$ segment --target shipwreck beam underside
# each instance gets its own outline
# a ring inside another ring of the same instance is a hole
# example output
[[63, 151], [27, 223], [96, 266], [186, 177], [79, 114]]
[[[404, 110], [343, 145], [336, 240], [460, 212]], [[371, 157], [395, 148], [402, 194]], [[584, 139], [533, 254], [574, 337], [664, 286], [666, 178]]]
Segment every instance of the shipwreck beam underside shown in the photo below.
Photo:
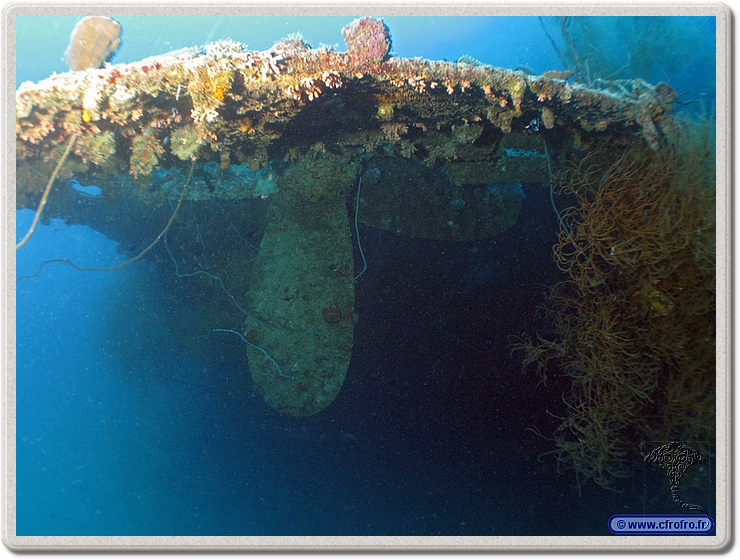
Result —
[[[522, 147], [542, 157], [543, 138], [550, 138], [554, 147], [566, 145], [586, 150], [595, 143], [628, 144], [637, 140], [656, 147], [671, 130], [670, 108], [676, 94], [665, 84], [652, 86], [639, 81], [615, 83], [598, 91], [553, 78], [481, 65], [392, 58], [382, 62], [355, 61], [351, 55], [327, 48], [311, 49], [298, 39], [287, 39], [264, 52], [251, 52], [232, 42], [214, 43], [202, 51], [188, 50], [147, 59], [137, 63], [57, 75], [36, 84], [24, 83], [17, 92], [17, 207], [34, 207], [46, 182], [68, 143], [77, 135], [72, 151], [59, 174], [59, 179], [75, 178], [84, 184], [97, 184], [108, 197], [138, 199], [153, 207], [177, 196], [193, 158], [199, 170], [185, 197], [188, 201], [258, 197], [276, 186], [268, 183], [292, 162], [321, 152], [342, 153], [357, 158], [375, 153], [422, 160], [429, 166], [465, 162], [495, 163], [513, 152], [502, 146], [517, 136]], [[230, 174], [239, 187], [208, 179], [210, 175]]]

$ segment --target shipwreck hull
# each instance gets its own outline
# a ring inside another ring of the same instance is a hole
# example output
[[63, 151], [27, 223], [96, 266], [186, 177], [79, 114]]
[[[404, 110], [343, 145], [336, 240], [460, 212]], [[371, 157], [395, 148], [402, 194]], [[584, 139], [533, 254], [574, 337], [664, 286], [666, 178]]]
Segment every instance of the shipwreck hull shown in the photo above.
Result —
[[[185, 214], [195, 220], [198, 206], [224, 216], [223, 231], [210, 231], [222, 241], [208, 255], [213, 269], [193, 260], [192, 274], [178, 270], [177, 247], [183, 247], [188, 228], [170, 231], [169, 251], [178, 275], [218, 283], [243, 316], [242, 332], [256, 388], [271, 406], [294, 417], [315, 414], [330, 404], [342, 386], [351, 357], [354, 320], [354, 281], [361, 268], [351, 246], [359, 222], [414, 237], [457, 240], [486, 239], [514, 225], [523, 201], [521, 182], [546, 184], [568, 154], [641, 142], [655, 150], [673, 130], [669, 111], [676, 95], [665, 83], [653, 86], [640, 81], [612, 83], [595, 90], [557, 78], [475, 64], [368, 56], [350, 45], [349, 52], [311, 48], [299, 39], [285, 39], [264, 52], [249, 51], [230, 40], [127, 64], [55, 75], [37, 84], [23, 83], [16, 93], [16, 207], [36, 209], [49, 178], [66, 150], [71, 148], [57, 174], [57, 185], [72, 180], [101, 189], [97, 200], [86, 200], [78, 189], [55, 186], [44, 214], [88, 224], [125, 245], [138, 233], [123, 225], [126, 212], [151, 225], [154, 241], [179, 199], [189, 209]], [[258, 231], [246, 239], [247, 214], [227, 213], [222, 204], [241, 204], [252, 200], [249, 217]], [[113, 207], [118, 217], [105, 218]]]

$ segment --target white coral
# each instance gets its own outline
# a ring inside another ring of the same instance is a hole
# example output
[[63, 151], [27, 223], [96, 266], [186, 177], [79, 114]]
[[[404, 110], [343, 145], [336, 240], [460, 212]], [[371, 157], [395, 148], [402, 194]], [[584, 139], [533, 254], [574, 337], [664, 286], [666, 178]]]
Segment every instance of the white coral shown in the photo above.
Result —
[[236, 54], [242, 54], [246, 49], [246, 45], [239, 42], [228, 39], [214, 42], [205, 46], [205, 55], [215, 58], [232, 57]]
[[135, 97], [135, 93], [123, 86], [118, 85], [114, 93], [109, 99], [109, 107], [115, 111], [118, 111], [127, 106]]
[[100, 117], [99, 109], [102, 95], [104, 90], [104, 80], [99, 76], [93, 76], [88, 86], [85, 91], [82, 101], [82, 108], [87, 111], [90, 117], [90, 120], [97, 121]]
[[218, 118], [219, 114], [214, 108], [193, 108], [191, 111], [191, 117], [195, 123], [203, 122], [204, 121], [210, 123], [214, 122]]

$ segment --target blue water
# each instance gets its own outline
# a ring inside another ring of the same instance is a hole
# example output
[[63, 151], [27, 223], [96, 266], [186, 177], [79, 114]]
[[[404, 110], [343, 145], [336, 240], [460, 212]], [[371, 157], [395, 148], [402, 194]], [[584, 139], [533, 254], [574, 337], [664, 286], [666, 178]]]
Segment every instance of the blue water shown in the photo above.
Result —
[[[230, 337], [212, 338], [204, 351], [190, 352], [171, 323], [181, 317], [159, 300], [164, 288], [153, 263], [144, 260], [114, 272], [82, 273], [55, 263], [17, 285], [17, 531], [19, 535], [519, 535], [606, 534], [606, 520], [615, 513], [642, 510], [642, 494], [614, 494], [590, 485], [577, 491], [573, 474], [557, 474], [554, 461], [536, 459], [551, 446], [526, 428], [555, 426], [546, 411], [560, 396], [542, 391], [535, 376], [522, 374], [518, 357], [508, 355], [509, 337], [526, 331], [554, 271], [550, 254], [557, 223], [540, 186], [524, 185], [527, 200], [518, 227], [491, 240], [472, 243], [429, 242], [399, 237], [368, 228], [361, 232], [370, 267], [357, 286], [358, 321], [351, 365], [341, 394], [327, 410], [311, 418], [291, 419], [271, 409], [253, 392], [243, 345]], [[393, 51], [397, 56], [455, 60], [466, 54], [490, 64], [512, 68], [523, 63], [537, 72], [563, 68], [536, 18], [415, 18], [385, 17], [393, 35]], [[227, 37], [261, 50], [290, 33], [301, 32], [308, 43], [344, 46], [341, 30], [353, 18], [121, 18], [125, 42], [114, 62], [123, 62]], [[45, 259], [66, 258], [83, 267], [106, 267], [126, 259], [115, 243], [90, 228], [54, 220], [40, 225], [27, 245], [17, 252], [17, 276], [33, 274]], [[688, 100], [714, 100], [714, 20], [676, 17], [671, 22], [693, 39], [691, 57], [682, 61], [656, 60], [643, 80], [668, 81]], [[17, 18], [17, 82], [36, 81], [66, 70], [62, 56], [77, 18]], [[32, 210], [17, 211], [17, 238], [22, 237], [33, 219]]]

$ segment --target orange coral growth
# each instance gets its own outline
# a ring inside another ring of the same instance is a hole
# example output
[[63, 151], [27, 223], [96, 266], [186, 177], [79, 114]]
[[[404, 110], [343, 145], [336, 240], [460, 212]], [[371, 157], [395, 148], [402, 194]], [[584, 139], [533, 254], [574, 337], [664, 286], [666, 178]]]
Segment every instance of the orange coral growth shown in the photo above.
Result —
[[551, 289], [551, 303], [547, 309], [556, 337], [527, 339], [515, 347], [524, 351], [524, 367], [534, 365], [543, 376], [557, 371], [570, 377], [571, 389], [565, 400], [566, 409], [553, 436], [559, 465], [573, 469], [579, 477], [612, 489], [616, 479], [629, 476], [634, 465], [641, 461], [638, 445], [643, 441], [693, 440], [712, 441], [715, 435], [715, 161], [712, 124], [708, 121], [685, 123], [669, 145], [656, 152], [634, 147], [609, 166], [594, 164], [595, 157], [585, 159], [564, 174], [561, 190], [574, 197], [577, 203], [563, 213], [560, 235], [554, 249], [555, 260], [566, 278]]

